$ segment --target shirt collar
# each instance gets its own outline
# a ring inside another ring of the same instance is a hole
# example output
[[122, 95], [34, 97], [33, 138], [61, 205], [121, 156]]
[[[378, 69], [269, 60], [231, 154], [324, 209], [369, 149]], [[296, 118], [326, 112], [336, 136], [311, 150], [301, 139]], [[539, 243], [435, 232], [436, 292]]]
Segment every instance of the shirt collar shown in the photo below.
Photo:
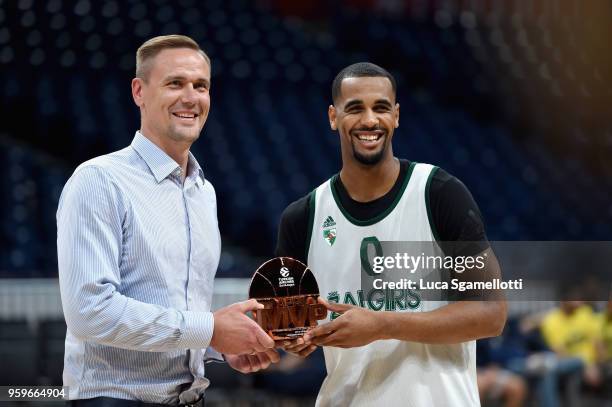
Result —
[[[153, 142], [143, 135], [140, 131], [136, 131], [135, 136], [131, 144], [132, 148], [136, 151], [145, 162], [154, 176], [158, 183], [165, 179], [170, 175], [176, 172], [177, 176], [181, 166], [175, 161]], [[186, 175], [190, 178], [195, 178], [196, 182], [199, 186], [203, 183], [204, 177], [203, 170], [191, 152], [189, 152], [188, 163], [189, 174]]]
[[191, 152], [189, 152], [188, 159], [188, 165], [187, 167], [189, 172], [187, 175], [188, 178], [192, 178], [195, 182], [198, 187], [202, 187], [205, 179], [203, 170], [194, 156]]

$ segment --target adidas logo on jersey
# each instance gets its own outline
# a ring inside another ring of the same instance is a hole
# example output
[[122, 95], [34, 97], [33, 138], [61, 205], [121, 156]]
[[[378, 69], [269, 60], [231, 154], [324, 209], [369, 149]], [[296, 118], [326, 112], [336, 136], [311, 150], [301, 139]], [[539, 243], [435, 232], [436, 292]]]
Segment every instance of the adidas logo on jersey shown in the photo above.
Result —
[[336, 223], [333, 218], [334, 217], [328, 216], [321, 227], [326, 228], [331, 227], [336, 225]]
[[331, 246], [333, 245], [336, 239], [337, 231], [335, 227], [336, 223], [333, 218], [334, 217], [328, 216], [325, 220], [322, 225], [323, 231], [323, 237], [327, 243]]

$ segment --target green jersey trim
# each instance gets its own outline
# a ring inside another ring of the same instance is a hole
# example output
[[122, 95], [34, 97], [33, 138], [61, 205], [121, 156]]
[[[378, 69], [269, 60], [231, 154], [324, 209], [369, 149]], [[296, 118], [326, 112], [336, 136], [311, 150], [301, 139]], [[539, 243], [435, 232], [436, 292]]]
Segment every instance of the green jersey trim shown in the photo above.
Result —
[[430, 199], [430, 188], [433, 178], [439, 167], [434, 166], [429, 175], [426, 183], [425, 194], [425, 200], [427, 212], [430, 228], [436, 241], [440, 241], [439, 235], [436, 229], [431, 208]]
[[336, 180], [339, 176], [339, 174], [334, 175], [330, 181], [332, 185], [330, 185], [333, 197], [337, 205], [341, 212], [348, 221], [357, 226], [369, 226], [381, 221], [390, 214], [400, 201], [412, 175], [416, 162], [411, 162], [403, 183], [394, 200], [387, 209], [375, 217], [367, 220], [359, 220], [350, 215], [350, 214], [342, 205], [337, 191], [335, 185]]
[[308, 260], [309, 248], [312, 235], [316, 205], [316, 189], [309, 194], [309, 210], [308, 223], [305, 250], [305, 257], [306, 263]]

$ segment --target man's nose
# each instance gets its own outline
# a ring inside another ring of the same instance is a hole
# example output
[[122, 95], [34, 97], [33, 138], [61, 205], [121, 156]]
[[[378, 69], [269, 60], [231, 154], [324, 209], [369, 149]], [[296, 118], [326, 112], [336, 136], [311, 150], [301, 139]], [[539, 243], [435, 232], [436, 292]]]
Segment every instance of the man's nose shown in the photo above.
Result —
[[378, 125], [378, 117], [373, 110], [369, 109], [366, 109], [363, 114], [362, 119], [362, 124], [365, 126], [370, 127], [374, 127]]
[[190, 104], [194, 104], [196, 103], [197, 95], [197, 91], [192, 84], [187, 84], [183, 89], [183, 91], [181, 95], [181, 101], [184, 103]]

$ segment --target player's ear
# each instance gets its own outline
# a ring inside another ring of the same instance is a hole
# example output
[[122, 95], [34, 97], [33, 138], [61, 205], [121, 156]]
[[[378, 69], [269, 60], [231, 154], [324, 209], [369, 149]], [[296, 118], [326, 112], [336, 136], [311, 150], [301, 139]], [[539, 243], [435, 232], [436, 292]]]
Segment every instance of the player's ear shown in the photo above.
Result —
[[142, 107], [144, 103], [143, 98], [143, 79], [139, 78], [133, 78], [131, 83], [131, 87], [133, 99], [136, 105], [140, 107]]
[[336, 110], [333, 104], [328, 107], [328, 114], [330, 126], [332, 130], [337, 130], [336, 119]]
[[397, 128], [399, 127], [400, 106], [399, 104], [400, 103], [396, 103], [395, 108], [395, 120], [394, 127]]

